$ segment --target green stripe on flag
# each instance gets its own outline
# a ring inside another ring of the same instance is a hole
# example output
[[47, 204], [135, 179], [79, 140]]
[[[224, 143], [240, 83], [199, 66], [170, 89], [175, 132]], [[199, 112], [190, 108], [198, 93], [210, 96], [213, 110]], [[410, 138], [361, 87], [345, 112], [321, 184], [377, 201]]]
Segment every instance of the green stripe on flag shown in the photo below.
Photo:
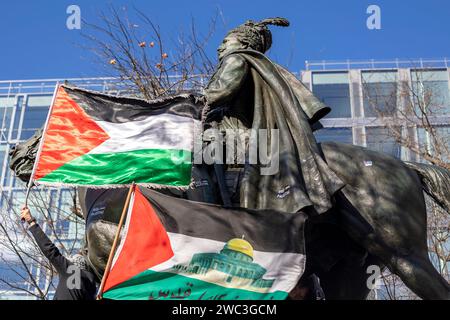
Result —
[[190, 300], [283, 300], [287, 298], [288, 292], [278, 291], [267, 293], [263, 293], [240, 289], [224, 287], [216, 284], [200, 280], [173, 273], [165, 272], [156, 272], [151, 270], [147, 270], [143, 272], [109, 290], [103, 294], [103, 298], [118, 300], [145, 300], [152, 299], [171, 300], [175, 299]]
[[184, 150], [170, 149], [149, 149], [145, 150], [138, 150], [123, 152], [96, 154], [86, 154], [75, 159], [53, 171], [36, 181], [43, 184], [58, 184], [103, 185], [128, 184], [132, 182], [176, 186], [186, 186], [190, 184], [191, 180], [192, 158], [192, 152]]

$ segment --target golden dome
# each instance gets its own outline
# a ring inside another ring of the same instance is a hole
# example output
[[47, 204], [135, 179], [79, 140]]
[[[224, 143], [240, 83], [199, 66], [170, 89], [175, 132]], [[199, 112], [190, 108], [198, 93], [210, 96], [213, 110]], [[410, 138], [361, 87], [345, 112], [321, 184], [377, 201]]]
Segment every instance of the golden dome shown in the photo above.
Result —
[[243, 239], [237, 238], [235, 238], [228, 241], [225, 247], [227, 249], [243, 253], [253, 258], [253, 248], [249, 242]]

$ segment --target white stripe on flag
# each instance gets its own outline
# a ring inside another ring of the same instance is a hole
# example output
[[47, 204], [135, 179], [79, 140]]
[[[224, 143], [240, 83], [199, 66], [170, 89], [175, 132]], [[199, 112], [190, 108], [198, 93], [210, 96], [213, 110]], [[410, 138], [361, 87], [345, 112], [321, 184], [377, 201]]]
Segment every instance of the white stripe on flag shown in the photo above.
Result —
[[147, 149], [164, 149], [193, 151], [194, 127], [199, 125], [199, 121], [191, 118], [168, 114], [163, 114], [156, 116], [152, 116], [140, 121], [133, 121], [122, 123], [114, 123], [103, 121], [95, 121], [111, 138], [89, 152], [89, 154], [94, 154], [113, 153]]

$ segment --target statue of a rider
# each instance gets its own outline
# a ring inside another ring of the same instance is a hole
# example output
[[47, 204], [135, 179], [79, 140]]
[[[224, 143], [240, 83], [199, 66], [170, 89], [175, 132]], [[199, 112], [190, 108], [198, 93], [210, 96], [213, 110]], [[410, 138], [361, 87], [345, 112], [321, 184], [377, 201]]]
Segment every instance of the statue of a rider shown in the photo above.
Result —
[[320, 127], [319, 120], [329, 112], [330, 108], [325, 105], [310, 92], [301, 81], [281, 66], [271, 61], [264, 53], [271, 47], [272, 37], [267, 25], [288, 26], [289, 22], [283, 18], [271, 18], [259, 22], [249, 21], [229, 32], [218, 49], [219, 63], [217, 69], [204, 91], [208, 107], [207, 120], [216, 122], [220, 130], [279, 129], [279, 171], [272, 175], [261, 175], [259, 165], [246, 162], [243, 169], [243, 176], [240, 189], [240, 207], [259, 209], [274, 209], [287, 212], [297, 212], [301, 210], [318, 214], [324, 213], [332, 207], [334, 194], [345, 185], [328, 166], [323, 157], [312, 131]]

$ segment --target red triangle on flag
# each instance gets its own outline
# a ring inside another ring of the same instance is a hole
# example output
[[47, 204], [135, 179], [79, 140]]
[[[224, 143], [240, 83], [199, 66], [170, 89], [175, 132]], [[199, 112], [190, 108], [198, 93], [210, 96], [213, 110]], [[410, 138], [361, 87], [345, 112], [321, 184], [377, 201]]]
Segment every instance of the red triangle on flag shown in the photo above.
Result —
[[34, 177], [36, 180], [41, 178], [65, 164], [87, 153], [110, 138], [108, 134], [73, 100], [61, 85], [57, 91], [47, 127], [44, 137], [42, 149], [36, 169]]
[[174, 255], [168, 234], [152, 206], [140, 191], [139, 187], [135, 187], [134, 198], [130, 204], [127, 217], [127, 221], [125, 225], [126, 231], [116, 253], [115, 260], [108, 276], [107, 277], [103, 291], [104, 292], [117, 285], [150, 268], [168, 260]]

